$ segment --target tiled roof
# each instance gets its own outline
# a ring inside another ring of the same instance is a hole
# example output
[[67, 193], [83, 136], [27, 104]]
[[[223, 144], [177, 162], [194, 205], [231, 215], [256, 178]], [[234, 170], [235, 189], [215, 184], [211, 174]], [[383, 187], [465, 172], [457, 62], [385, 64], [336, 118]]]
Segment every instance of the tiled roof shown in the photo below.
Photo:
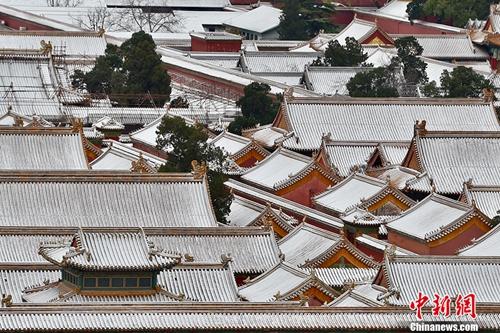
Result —
[[312, 275], [285, 262], [282, 262], [239, 288], [240, 295], [245, 299], [252, 302], [264, 302], [284, 300], [290, 300], [298, 296], [302, 292], [313, 286], [319, 289], [332, 297], [336, 296], [336, 292], [328, 286], [316, 278]]
[[88, 169], [88, 166], [82, 139], [80, 134], [67, 129], [53, 128], [33, 129], [5, 128], [0, 131], [0, 169], [7, 170], [83, 170]]
[[323, 95], [329, 96], [336, 95], [349, 95], [349, 93], [346, 86], [350, 79], [354, 77], [358, 73], [372, 69], [369, 67], [319, 67], [307, 66], [304, 75], [304, 82], [307, 88]]
[[0, 44], [2, 49], [36, 50], [40, 49], [42, 40], [53, 45], [53, 53], [57, 55], [58, 51], [62, 51], [67, 57], [74, 58], [95, 58], [104, 54], [106, 46], [106, 41], [104, 37], [94, 32], [75, 32], [53, 31], [0, 31]]
[[427, 120], [428, 130], [479, 131], [499, 131], [500, 127], [491, 104], [483, 103], [477, 100], [452, 100], [434, 99], [422, 101], [421, 99], [390, 99], [371, 101], [356, 99], [341, 101], [333, 98], [311, 99], [303, 99], [295, 98], [284, 102], [283, 113], [289, 132], [294, 132], [294, 136], [284, 141], [283, 146], [288, 149], [299, 150], [314, 150], [320, 147], [322, 135], [330, 133], [332, 141], [368, 141], [372, 142], [403, 141], [410, 141], [414, 132], [414, 125], [417, 120]]
[[439, 238], [451, 232], [462, 225], [475, 216], [482, 218], [487, 225], [489, 221], [484, 220], [472, 206], [432, 193], [432, 194], [388, 223], [387, 227], [390, 231], [394, 231], [400, 233], [428, 242]]
[[312, 268], [307, 270], [313, 271], [316, 276], [325, 283], [334, 288], [341, 288], [347, 283], [363, 282], [372, 281], [379, 269], [368, 268], [332, 267], [330, 268]]
[[101, 271], [132, 271], [161, 270], [165, 268], [169, 268], [180, 262], [181, 257], [173, 252], [160, 249], [153, 243], [149, 242], [142, 230], [137, 230], [134, 232], [127, 232], [115, 231], [109, 232], [99, 231], [97, 232], [80, 230], [75, 236], [72, 242], [68, 243], [41, 243], [39, 252], [45, 259], [61, 267], [68, 267], [80, 270]]
[[270, 125], [265, 125], [254, 129], [247, 129], [242, 131], [242, 134], [247, 137], [249, 137], [253, 139], [264, 147], [271, 148], [275, 147], [278, 141], [282, 141], [287, 135], [286, 131], [280, 128], [274, 127]]
[[426, 172], [430, 178], [438, 193], [459, 194], [462, 190], [463, 183], [472, 178], [472, 184], [492, 185], [500, 183], [500, 132], [417, 132], [413, 146], [416, 152], [418, 162], [422, 172]]
[[[389, 296], [388, 301], [392, 304], [407, 307], [409, 303], [417, 297], [419, 292], [428, 295], [449, 295], [452, 299], [460, 293], [464, 296], [470, 293], [475, 293], [477, 303], [500, 303], [500, 296], [497, 286], [497, 278], [500, 273], [500, 262], [499, 258], [484, 257], [430, 256], [396, 256], [391, 258], [386, 256], [381, 272], [388, 283], [387, 289], [397, 291], [397, 295]], [[432, 301], [425, 306], [432, 306]]]
[[265, 159], [256, 164], [255, 166], [244, 173], [241, 178], [244, 180], [272, 190], [273, 190], [281, 183], [286, 181], [302, 171], [304, 169], [312, 162], [312, 159], [308, 157], [285, 149], [280, 148]]
[[237, 194], [250, 198], [255, 201], [262, 203], [270, 203], [273, 208], [280, 208], [286, 213], [295, 216], [299, 216], [306, 221], [314, 221], [315, 224], [320, 224], [325, 226], [325, 228], [333, 228], [338, 229], [342, 228], [343, 224], [341, 220], [330, 215], [300, 204], [291, 201], [286, 199], [269, 193], [265, 191], [249, 185], [230, 179], [224, 184], [231, 189]]
[[0, 226], [6, 226], [81, 227], [97, 226], [102, 227], [134, 227], [217, 226], [204, 180], [194, 180], [191, 175], [181, 174], [158, 174], [154, 175], [113, 172], [91, 171], [67, 173], [62, 172], [40, 173], [36, 174], [19, 172], [0, 175], [0, 188], [1, 206]]
[[224, 22], [224, 24], [231, 27], [235, 27], [242, 30], [255, 32], [260, 33], [264, 33], [270, 30], [277, 28], [279, 24], [282, 11], [280, 9], [269, 6], [262, 5], [257, 8], [242, 14]]
[[[452, 59], [456, 60], [465, 59], [488, 59], [488, 53], [481, 48], [473, 44], [468, 34], [441, 34], [439, 35], [411, 35], [417, 39], [418, 43], [422, 46], [423, 50], [422, 56], [425, 57], [437, 59]], [[401, 37], [405, 37], [408, 35], [392, 35], [392, 37], [396, 39]]]
[[164, 270], [158, 275], [158, 283], [162, 288], [170, 293], [183, 296], [183, 301], [208, 302], [235, 302], [239, 301], [238, 290], [234, 277], [233, 271], [228, 267], [223, 267], [220, 265], [205, 265], [183, 264], [170, 269]]
[[261, 273], [273, 266], [279, 261], [279, 251], [273, 233], [259, 228], [222, 227], [220, 228], [182, 228], [164, 229], [161, 233], [157, 233], [148, 235], [148, 239], [158, 246], [171, 252], [185, 254], [189, 257], [196, 263], [220, 263], [223, 255], [232, 258], [232, 269], [239, 274], [245, 273], [250, 274]]
[[314, 53], [310, 52], [300, 53], [296, 52], [292, 53], [288, 52], [270, 51], [264, 51], [260, 52], [243, 52], [240, 65], [245, 72], [254, 73], [263, 73], [272, 72], [287, 73], [292, 72], [303, 73], [306, 66], [309, 65], [321, 55], [320, 53]]
[[141, 159], [147, 163], [152, 170], [156, 170], [161, 166], [166, 163], [166, 160], [153, 155], [128, 145], [126, 145], [114, 140], [103, 140], [103, 143], [108, 147], [104, 149], [104, 153], [96, 159], [91, 162], [90, 165], [93, 170], [111, 170], [130, 171], [133, 167], [133, 163], [134, 163]]
[[73, 237], [72, 229], [68, 231], [62, 234], [49, 234], [48, 232], [40, 233], [35, 232], [23, 233], [18, 233], [14, 234], [10, 233], [4, 233], [0, 234], [0, 262], [5, 263], [14, 263], [18, 264], [35, 263], [46, 263], [46, 260], [38, 254], [39, 247], [41, 243], [54, 242], [62, 242], [66, 243], [71, 241]]
[[372, 267], [376, 267], [377, 263], [363, 253], [358, 250], [344, 237], [327, 231], [311, 225], [302, 224], [297, 227], [285, 237], [278, 242], [279, 247], [283, 254], [286, 261], [300, 267], [317, 267], [326, 261], [340, 249], [344, 248], [355, 257], [366, 265]]
[[379, 295], [385, 293], [386, 289], [377, 285], [373, 285], [370, 283], [360, 283], [356, 284], [352, 284], [351, 287], [329, 304], [330, 307], [377, 307], [385, 305], [383, 302], [377, 299]]
[[473, 185], [466, 182], [462, 195], [462, 199], [466, 202], [471, 205], [475, 205], [479, 210], [490, 218], [494, 218], [495, 216], [499, 215], [500, 205], [500, 186], [494, 185], [489, 186]]
[[237, 135], [231, 133], [226, 131], [224, 131], [212, 140], [209, 142], [214, 146], [220, 148], [224, 151], [230, 156], [236, 154], [250, 144], [251, 140], [247, 138]]
[[[378, 250], [382, 253], [391, 246], [393, 247], [395, 246], [391, 244], [386, 241], [379, 239], [373, 237], [365, 234], [362, 235], [357, 237], [356, 238], [356, 244], [361, 244], [372, 248]], [[398, 255], [416, 255], [415, 253], [399, 247], [395, 247], [395, 254]]]
[[[354, 18], [344, 29], [335, 36], [334, 40], [337, 40], [341, 45], [345, 45], [345, 38], [351, 37], [357, 40], [357, 41], [361, 41], [377, 30], [377, 25], [375, 23]], [[324, 50], [327, 48], [328, 42], [319, 47], [319, 49]]]
[[485, 256], [500, 257], [500, 225], [497, 226], [476, 240], [475, 240], [468, 246], [464, 248], [459, 251], [458, 255], [463, 256]]
[[360, 204], [363, 200], [367, 200], [379, 192], [386, 186], [386, 182], [381, 180], [357, 173], [353, 173], [353, 174], [331, 188], [313, 198], [315, 204], [338, 213], [342, 213], [356, 205]]
[[240, 59], [240, 53], [205, 53], [191, 52], [189, 55], [191, 58], [200, 60], [218, 66], [229, 69], [238, 69], [238, 63]]
[[[78, 331], [133, 330], [144, 332], [155, 332], [163, 330], [180, 330], [199, 331], [214, 330], [293, 331], [344, 331], [357, 329], [386, 331], [395, 330], [405, 331], [416, 319], [414, 311], [407, 309], [399, 309], [383, 307], [377, 308], [352, 308], [348, 309], [327, 307], [298, 307], [294, 304], [285, 303], [254, 304], [242, 302], [222, 304], [163, 304], [129, 305], [115, 304], [96, 308], [95, 304], [81, 305], [52, 304], [43, 306], [38, 304], [21, 306], [13, 308], [4, 308], [0, 310], [0, 330], [15, 332], [23, 330], [42, 331], [74, 332]], [[453, 314], [449, 317], [443, 315], [435, 316], [428, 310], [423, 311], [423, 322], [437, 324], [455, 323], [477, 324], [479, 329], [494, 331], [500, 329], [498, 319], [500, 308], [493, 306], [486, 307], [480, 306], [477, 310], [478, 317], [473, 321]]]
[[396, 188], [400, 189], [400, 190], [405, 188], [408, 181], [415, 179], [419, 174], [419, 172], [415, 170], [404, 167], [398, 166], [391, 166], [379, 170], [383, 171], [377, 176], [378, 179], [389, 181], [390, 184]]
[[17, 263], [13, 265], [8, 265], [2, 264], [0, 267], [0, 293], [6, 295], [12, 295], [12, 303], [22, 303], [22, 291], [27, 288], [40, 285], [45, 281], [51, 283], [57, 281], [61, 275], [60, 269], [55, 266], [46, 264], [42, 265], [41, 264], [35, 265], [22, 265]]

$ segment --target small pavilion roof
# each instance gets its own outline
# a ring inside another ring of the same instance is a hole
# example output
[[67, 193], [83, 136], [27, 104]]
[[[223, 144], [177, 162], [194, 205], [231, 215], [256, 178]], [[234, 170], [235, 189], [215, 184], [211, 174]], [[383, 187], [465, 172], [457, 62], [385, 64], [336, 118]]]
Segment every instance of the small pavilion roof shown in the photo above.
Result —
[[174, 266], [181, 261], [180, 255], [167, 251], [161, 250], [148, 241], [143, 230], [138, 229], [134, 232], [126, 232], [114, 231], [106, 232], [102, 231], [96, 232], [86, 231], [80, 230], [74, 237], [70, 243], [45, 243], [40, 246], [39, 253], [50, 262], [62, 267], [67, 267], [87, 271], [157, 271]]
[[146, 172], [154, 173], [160, 167], [168, 161], [148, 153], [141, 150], [114, 140], [103, 140], [103, 144], [107, 146], [104, 150], [103, 154], [89, 164], [93, 170], [111, 170], [130, 171], [136, 162], [140, 160], [146, 163]]

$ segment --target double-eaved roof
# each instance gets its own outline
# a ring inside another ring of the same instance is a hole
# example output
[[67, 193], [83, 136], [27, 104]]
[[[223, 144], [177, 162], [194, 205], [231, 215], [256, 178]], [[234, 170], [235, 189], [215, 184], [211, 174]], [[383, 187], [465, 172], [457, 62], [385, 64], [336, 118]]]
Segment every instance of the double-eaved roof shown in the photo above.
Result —
[[61, 128], [26, 128], [10, 127], [0, 129], [0, 170], [84, 170], [89, 168], [88, 166], [82, 134], [71, 129]]
[[26, 172], [18, 172], [0, 173], [0, 199], [1, 204], [0, 226], [65, 227], [134, 227], [217, 226], [208, 191], [206, 181], [202, 179], [195, 179], [189, 174], [136, 174], [128, 172], [111, 172], [91, 171], [70, 173], [61, 171], [40, 173]]
[[142, 229], [135, 229], [137, 230], [124, 232], [118, 230], [112, 231], [99, 231], [97, 232], [80, 230], [74, 237], [72, 241], [67, 243], [56, 242], [50, 243], [41, 243], [39, 253], [47, 260], [61, 267], [65, 267], [87, 271], [157, 271], [174, 266], [181, 261], [180, 255], [160, 249], [148, 241]]
[[492, 105], [479, 100], [451, 99], [391, 99], [377, 100], [355, 99], [340, 100], [336, 98], [297, 98], [285, 100], [274, 122], [274, 126], [283, 128], [295, 134], [283, 142], [283, 147], [294, 150], [309, 151], [320, 149], [322, 136], [329, 133], [332, 141], [363, 141], [378, 142], [411, 141], [414, 131], [414, 125], [417, 120], [427, 120], [428, 130], [479, 131], [500, 131], [500, 127]]
[[417, 130], [409, 152], [402, 164], [404, 166], [415, 165], [418, 171], [425, 173], [428, 177], [422, 177], [408, 183], [408, 190], [425, 191], [426, 185], [429, 181], [438, 193], [457, 195], [462, 192], [463, 183], [472, 179], [472, 184], [491, 185], [500, 184], [500, 131], [490, 132], [477, 131], [473, 132], [461, 131], [445, 132], [433, 132], [425, 130]]

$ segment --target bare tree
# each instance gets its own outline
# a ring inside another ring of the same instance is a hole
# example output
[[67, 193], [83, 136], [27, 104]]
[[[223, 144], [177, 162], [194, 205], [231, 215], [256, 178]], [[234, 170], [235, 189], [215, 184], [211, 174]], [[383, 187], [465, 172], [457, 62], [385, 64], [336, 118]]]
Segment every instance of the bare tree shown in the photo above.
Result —
[[107, 7], [96, 7], [91, 9], [83, 16], [73, 17], [78, 23], [80, 27], [88, 30], [99, 31], [103, 30], [107, 31], [111, 30], [114, 24], [114, 15], [109, 11]]
[[45, 0], [47, 1], [47, 5], [51, 7], [75, 7], [79, 6], [82, 2], [82, 0]]
[[[135, 31], [142, 30], [148, 32], [175, 32], [176, 26], [180, 23], [180, 19], [172, 12], [161, 13], [153, 12], [148, 0], [124, 0], [123, 3], [124, 8], [115, 14], [114, 23], [120, 29], [128, 31]], [[155, 7], [161, 7], [162, 2], [158, 0], [159, 4], [155, 3]], [[166, 4], [165, 0], [162, 1]]]

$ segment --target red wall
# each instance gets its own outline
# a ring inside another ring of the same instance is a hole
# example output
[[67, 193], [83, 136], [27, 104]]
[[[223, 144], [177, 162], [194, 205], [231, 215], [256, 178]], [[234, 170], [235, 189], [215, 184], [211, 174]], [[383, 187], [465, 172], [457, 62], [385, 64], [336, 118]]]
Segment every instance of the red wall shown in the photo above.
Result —
[[231, 4], [234, 5], [246, 5], [255, 4], [259, 2], [259, 0], [230, 0]]
[[316, 177], [312, 177], [309, 180], [301, 184], [296, 188], [289, 192], [279, 195], [280, 196], [290, 200], [301, 204], [309, 207], [313, 206], [311, 198], [312, 197], [320, 193], [325, 191], [329, 185], [324, 183], [324, 180], [321, 180]]
[[433, 27], [426, 26], [414, 23], [413, 25], [408, 22], [400, 21], [388, 18], [378, 16], [374, 16], [368, 13], [357, 13], [357, 18], [373, 22], [377, 21], [378, 26], [385, 32], [389, 34], [453, 34], [453, 32], [448, 31]]
[[[201, 88], [196, 85], [200, 83], [204, 83], [208, 86], [205, 88], [213, 88], [206, 92], [219, 95], [228, 98], [233, 99], [229, 96], [225, 96], [221, 95], [219, 90], [224, 90], [224, 93], [231, 95], [235, 95], [232, 97], [240, 97], [244, 95], [244, 86], [234, 83], [226, 81], [222, 79], [196, 72], [185, 69], [167, 64], [165, 66], [171, 76], [173, 81], [188, 86], [198, 89]], [[198, 82], [194, 83], [190, 82], [190, 80], [195, 80]]]
[[0, 20], [1, 20], [5, 21], [5, 25], [13, 29], [17, 30], [21, 27], [25, 27], [27, 31], [28, 30], [54, 31], [56, 29], [35, 23], [35, 22], [28, 21], [4, 14], [5, 13], [0, 13]]
[[384, 251], [382, 251], [378, 249], [372, 247], [366, 246], [365, 245], [358, 242], [355, 243], [355, 244], [357, 248], [367, 255], [373, 257], [373, 259], [379, 262], [382, 262], [384, 257]]
[[212, 52], [239, 52], [241, 49], [241, 44], [242, 44], [241, 40], [223, 40], [225, 41], [217, 40], [207, 40], [200, 38], [195, 37], [191, 36], [191, 51]]
[[476, 239], [486, 234], [474, 224], [470, 227], [462, 232], [454, 238], [438, 246], [430, 248], [426, 244], [397, 233], [391, 230], [388, 233], [388, 239], [389, 243], [395, 244], [395, 245], [421, 255], [455, 255], [457, 251], [471, 243], [472, 239]]
[[134, 140], [132, 140], [132, 146], [136, 148], [161, 158], [166, 159], [168, 158], [168, 154], [166, 152], [162, 151], [150, 146]]
[[354, 18], [354, 13], [352, 9], [348, 8], [339, 8], [334, 12], [330, 18], [331, 23], [335, 25], [342, 26], [348, 25]]
[[335, 2], [348, 6], [357, 7], [376, 7], [378, 8], [383, 6], [387, 1], [385, 0], [336, 0]]

